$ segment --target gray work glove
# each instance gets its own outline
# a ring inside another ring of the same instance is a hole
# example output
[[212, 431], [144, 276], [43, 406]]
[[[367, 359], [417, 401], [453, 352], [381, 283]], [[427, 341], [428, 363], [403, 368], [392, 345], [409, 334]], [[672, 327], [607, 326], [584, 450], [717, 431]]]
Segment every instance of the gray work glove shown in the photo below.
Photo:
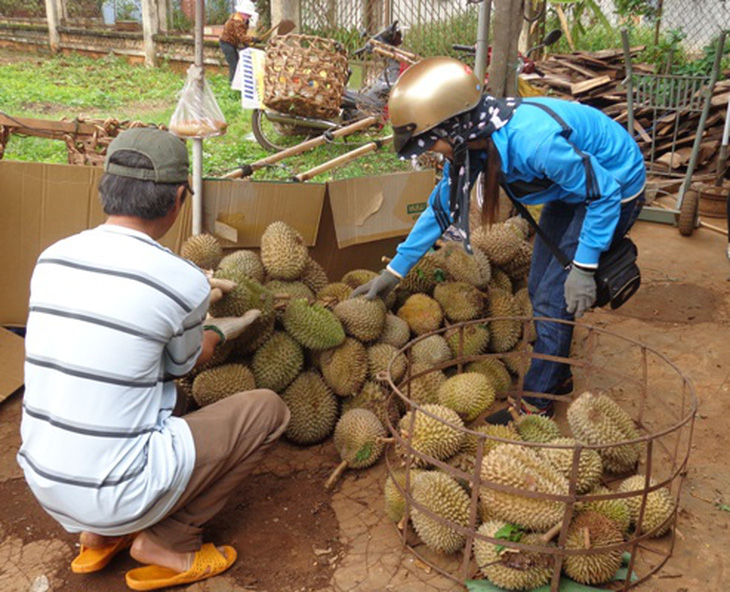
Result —
[[579, 318], [595, 303], [597, 290], [593, 272], [585, 270], [573, 265], [564, 284], [564, 294], [568, 312], [574, 314], [575, 318]]
[[261, 317], [261, 311], [257, 309], [251, 309], [243, 315], [239, 317], [219, 317], [221, 318], [208, 317], [205, 322], [204, 326], [204, 330], [211, 330], [216, 332], [221, 338], [219, 345], [240, 336], [248, 327]]
[[374, 300], [377, 296], [384, 300], [397, 285], [401, 279], [386, 269], [384, 269], [377, 277], [362, 285], [357, 288], [351, 293], [350, 298], [364, 295], [367, 300]]

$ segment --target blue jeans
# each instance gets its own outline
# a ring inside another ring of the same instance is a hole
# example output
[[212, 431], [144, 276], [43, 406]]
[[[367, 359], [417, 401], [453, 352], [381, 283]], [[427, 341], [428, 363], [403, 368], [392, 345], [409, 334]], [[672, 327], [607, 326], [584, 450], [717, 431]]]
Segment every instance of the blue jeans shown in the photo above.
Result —
[[229, 84], [233, 82], [239, 58], [238, 49], [229, 43], [223, 41], [219, 41], [219, 46], [223, 53], [228, 65], [229, 73]]
[[[535, 316], [574, 321], [574, 315], [567, 312], [564, 294], [564, 284], [568, 274], [539, 236], [535, 240], [528, 289]], [[545, 204], [540, 219], [540, 227], [568, 258], [572, 259], [577, 249], [579, 238], [586, 212], [585, 205], [576, 206], [557, 201]], [[570, 365], [538, 359], [533, 359], [524, 381], [524, 391], [551, 393], [571, 376]], [[535, 321], [537, 337], [534, 346], [534, 352], [563, 357], [569, 357], [574, 326], [560, 323]], [[644, 193], [635, 199], [622, 205], [618, 224], [614, 233], [614, 242], [624, 237], [636, 220], [644, 203]], [[549, 399], [525, 397], [526, 402], [540, 408], [547, 408], [551, 404]]]

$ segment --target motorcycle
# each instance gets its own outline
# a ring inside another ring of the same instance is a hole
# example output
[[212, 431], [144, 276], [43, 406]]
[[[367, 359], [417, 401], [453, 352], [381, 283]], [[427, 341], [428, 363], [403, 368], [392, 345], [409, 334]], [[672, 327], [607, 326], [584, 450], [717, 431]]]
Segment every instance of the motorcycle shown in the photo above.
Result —
[[385, 65], [381, 72], [361, 91], [346, 90], [341, 101], [340, 113], [337, 118], [330, 120], [302, 117], [295, 114], [278, 112], [268, 108], [252, 110], [251, 123], [253, 135], [261, 147], [268, 151], [278, 152], [301, 142], [306, 139], [374, 115], [383, 120], [387, 119], [387, 103], [390, 90], [400, 74], [418, 58], [414, 55], [398, 49], [402, 42], [402, 34], [397, 20], [375, 35], [362, 47], [353, 53], [353, 58], [369, 52], [385, 57]]

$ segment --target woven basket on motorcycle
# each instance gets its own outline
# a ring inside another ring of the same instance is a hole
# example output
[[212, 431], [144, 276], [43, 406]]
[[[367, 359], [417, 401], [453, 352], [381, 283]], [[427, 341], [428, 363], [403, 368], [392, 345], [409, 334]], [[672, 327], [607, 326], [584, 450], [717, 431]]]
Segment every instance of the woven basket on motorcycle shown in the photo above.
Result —
[[345, 51], [339, 43], [329, 39], [305, 35], [291, 34], [273, 37], [267, 45], [266, 54], [264, 84], [264, 105], [276, 111], [314, 118], [331, 118], [338, 114], [348, 75], [348, 63]]

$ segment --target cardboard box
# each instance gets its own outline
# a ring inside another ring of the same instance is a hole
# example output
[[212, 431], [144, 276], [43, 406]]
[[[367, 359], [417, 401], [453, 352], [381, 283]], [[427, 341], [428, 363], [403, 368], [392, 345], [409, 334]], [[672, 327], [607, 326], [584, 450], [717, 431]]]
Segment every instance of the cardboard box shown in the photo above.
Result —
[[7, 330], [0, 328], [0, 402], [2, 402], [20, 388], [23, 384], [24, 342], [22, 338]]

